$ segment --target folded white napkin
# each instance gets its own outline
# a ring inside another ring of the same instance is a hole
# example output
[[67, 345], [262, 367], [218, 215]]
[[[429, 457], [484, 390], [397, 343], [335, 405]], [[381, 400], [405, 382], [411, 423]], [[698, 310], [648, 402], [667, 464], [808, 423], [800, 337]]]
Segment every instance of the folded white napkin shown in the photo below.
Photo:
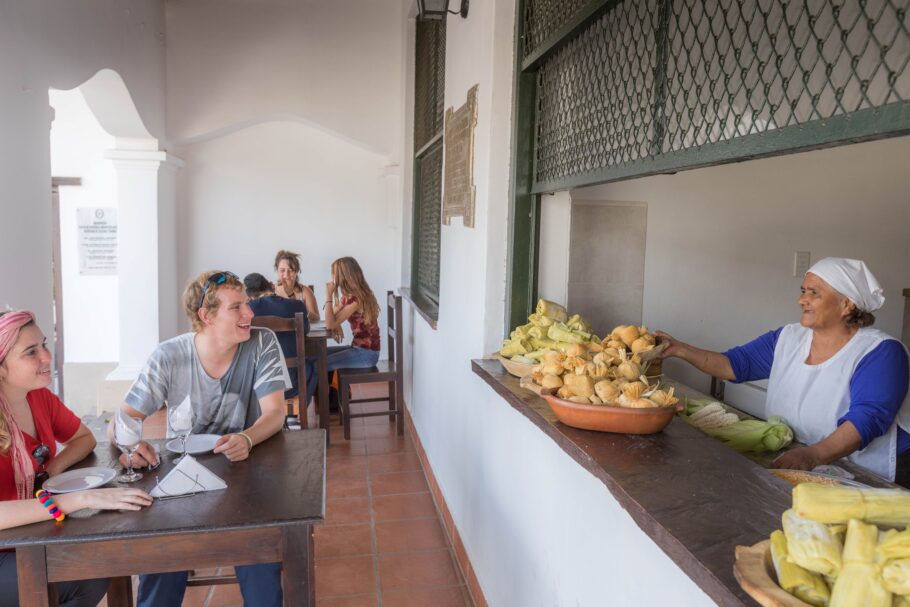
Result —
[[206, 468], [190, 455], [184, 455], [177, 464], [150, 492], [150, 496], [159, 498], [224, 489], [228, 487], [225, 481]]

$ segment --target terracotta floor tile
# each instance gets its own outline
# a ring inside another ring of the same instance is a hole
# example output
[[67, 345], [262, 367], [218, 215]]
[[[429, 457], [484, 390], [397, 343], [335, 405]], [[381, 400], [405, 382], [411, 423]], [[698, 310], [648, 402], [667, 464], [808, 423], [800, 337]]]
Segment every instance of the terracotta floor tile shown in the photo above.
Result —
[[378, 600], [375, 594], [366, 594], [362, 595], [339, 597], [322, 597], [317, 599], [316, 603], [316, 607], [374, 607], [378, 605]]
[[389, 385], [385, 382], [376, 382], [374, 383], [370, 383], [354, 384], [352, 387], [352, 395], [354, 399], [371, 398], [380, 398], [388, 396]]
[[381, 522], [399, 520], [428, 519], [438, 520], [438, 515], [430, 493], [412, 493], [397, 495], [378, 495], [373, 497], [372, 504], [373, 515], [376, 522]]
[[381, 473], [411, 471], [418, 471], [422, 470], [419, 458], [415, 453], [407, 452], [394, 453], [370, 455], [367, 459], [370, 473]]
[[372, 455], [404, 452], [415, 452], [415, 448], [413, 443], [408, 436], [389, 436], [387, 437], [369, 438], [365, 439], [367, 451], [368, 455]]
[[370, 481], [373, 495], [385, 495], [411, 493], [420, 493], [427, 492], [428, 488], [425, 477], [421, 471], [408, 471], [406, 472], [400, 472], [380, 474], [370, 474]]
[[239, 607], [243, 605], [243, 599], [240, 590], [239, 585], [235, 584], [221, 585], [214, 587], [211, 596], [209, 600], [208, 607], [231, 607], [235, 606]]
[[353, 497], [364, 497], [368, 495], [368, 487], [366, 479], [349, 479], [344, 478], [340, 479], [331, 479], [326, 482], [326, 498], [331, 499]]
[[326, 504], [326, 514], [324, 522], [324, 526], [352, 524], [357, 523], [370, 523], [370, 500], [366, 497], [355, 497], [353, 498], [327, 499]]
[[417, 552], [379, 556], [379, 564], [382, 592], [397, 589], [410, 589], [431, 588], [445, 586], [458, 586], [460, 581], [448, 549], [444, 549], [433, 552]]
[[417, 590], [408, 589], [400, 590], [384, 591], [382, 597], [383, 607], [472, 607], [463, 587], [437, 588]]
[[334, 458], [327, 461], [327, 466], [326, 475], [329, 482], [334, 479], [339, 479], [343, 478], [350, 479], [365, 479], [368, 467], [367, 461], [367, 457], [348, 457], [344, 458]]
[[346, 441], [339, 434], [339, 438], [332, 437], [330, 445], [326, 451], [326, 455], [327, 459], [357, 457], [361, 457], [366, 455], [366, 440], [358, 440]]
[[372, 555], [363, 557], [348, 557], [333, 559], [316, 559], [315, 564], [315, 581], [317, 597], [350, 595], [357, 594], [367, 594], [375, 591], [375, 580], [373, 559]]
[[421, 519], [417, 520], [396, 521], [376, 523], [375, 527], [377, 540], [377, 549], [380, 554], [430, 549], [447, 547], [447, 540], [440, 523], [435, 519]]
[[370, 524], [359, 524], [358, 525], [326, 526], [315, 526], [315, 555], [317, 559], [323, 558], [362, 555], [372, 555], [372, 541]]

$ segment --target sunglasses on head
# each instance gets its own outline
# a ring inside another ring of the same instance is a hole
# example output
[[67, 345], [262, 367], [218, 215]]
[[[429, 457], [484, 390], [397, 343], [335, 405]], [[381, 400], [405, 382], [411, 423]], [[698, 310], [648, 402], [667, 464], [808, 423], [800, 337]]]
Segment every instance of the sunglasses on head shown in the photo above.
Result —
[[225, 283], [230, 278], [239, 281], [239, 277], [233, 273], [228, 271], [224, 271], [220, 272], [217, 272], [211, 275], [206, 281], [204, 285], [197, 309], [202, 307], [206, 293], [211, 285], [219, 285]]

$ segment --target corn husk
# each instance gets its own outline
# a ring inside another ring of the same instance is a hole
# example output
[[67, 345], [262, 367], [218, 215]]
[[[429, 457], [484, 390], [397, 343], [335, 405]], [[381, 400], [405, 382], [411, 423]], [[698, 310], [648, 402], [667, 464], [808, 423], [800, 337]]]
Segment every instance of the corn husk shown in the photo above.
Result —
[[522, 354], [526, 354], [532, 351], [533, 349], [530, 343], [525, 339], [515, 339], [517, 340], [506, 341], [499, 352], [500, 355], [508, 358], [515, 355]]
[[621, 392], [611, 381], [605, 380], [597, 382], [594, 386], [595, 392], [599, 398], [601, 398], [604, 403], [613, 403], [620, 396]]
[[585, 375], [567, 374], [563, 376], [563, 381], [565, 385], [571, 392], [573, 396], [577, 396], [589, 399], [594, 393], [594, 383], [592, 377]]
[[565, 324], [572, 330], [592, 334], [592, 326], [579, 314], [574, 314], [565, 321]]
[[893, 599], [892, 607], [910, 607], [910, 597], [905, 596], [895, 595]]
[[852, 519], [885, 526], [897, 526], [904, 527], [910, 524], [910, 492], [899, 489], [887, 489], [855, 488], [843, 486], [814, 483], [802, 483], [793, 488], [793, 509], [802, 517], [829, 524], [842, 524]]
[[757, 453], [779, 451], [791, 443], [793, 439], [793, 434], [791, 429], [777, 418], [772, 417], [767, 421], [752, 419], [747, 419], [719, 427], [702, 429], [708, 434], [723, 441], [732, 448], [743, 453], [752, 452]]
[[889, 560], [884, 566], [882, 570], [882, 578], [885, 589], [895, 594], [904, 595], [910, 595], [910, 558]]
[[772, 533], [770, 539], [771, 553], [773, 565], [776, 572], [779, 585], [792, 595], [816, 607], [827, 607], [830, 597], [830, 591], [823, 578], [818, 574], [807, 570], [792, 562], [788, 558], [787, 540], [785, 535], [782, 531], [778, 530]]
[[562, 322], [568, 319], [566, 308], [549, 300], [541, 299], [538, 300], [535, 312], [541, 317], [551, 318], [558, 322]]
[[897, 559], [910, 558], [910, 530], [899, 531], [892, 529], [885, 533], [880, 540], [877, 550], [882, 559]]
[[586, 342], [590, 339], [591, 334], [579, 331], [574, 331], [567, 327], [564, 323], [556, 322], [548, 328], [547, 334], [548, 338], [558, 342], [562, 342], [567, 344], [582, 343]]
[[857, 519], [851, 519], [848, 524], [842, 559], [842, 567], [832, 590], [830, 607], [892, 607], [892, 594], [884, 586], [876, 567], [876, 549], [879, 531], [875, 525], [865, 523]]
[[841, 557], [842, 545], [830, 531], [826, 525], [799, 516], [792, 509], [784, 512], [782, 516], [783, 529], [787, 542], [789, 559], [794, 563], [807, 570], [826, 576], [836, 577], [839, 573], [842, 561]]

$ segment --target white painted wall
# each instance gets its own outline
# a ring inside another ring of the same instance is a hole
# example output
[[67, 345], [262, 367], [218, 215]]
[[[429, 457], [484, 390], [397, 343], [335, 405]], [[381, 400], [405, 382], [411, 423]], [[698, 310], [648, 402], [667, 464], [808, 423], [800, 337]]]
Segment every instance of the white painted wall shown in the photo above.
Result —
[[[479, 83], [478, 124], [475, 133], [476, 228], [465, 229], [457, 218], [442, 228], [440, 301], [438, 327], [435, 331], [408, 306], [406, 327], [409, 346], [407, 400], [415, 425], [489, 604], [496, 606], [602, 605], [609, 596], [610, 605], [711, 604], [710, 600], [642, 533], [601, 483], [562, 452], [550, 439], [512, 408], [471, 372], [469, 361], [497, 349], [503, 333], [514, 29], [514, 2], [472, 2], [467, 20], [450, 16], [447, 30], [446, 107], [463, 105], [468, 88]], [[553, 260], [551, 275], [568, 266], [566, 258]], [[551, 281], [554, 299], [561, 288]], [[661, 585], [651, 583], [659, 571]], [[568, 235], [568, 219], [562, 225]]]
[[27, 2], [0, 0], [0, 134], [0, 180], [4, 185], [0, 231], [0, 281], [3, 286], [0, 303], [35, 310], [45, 334], [52, 335], [51, 278], [50, 128], [52, 117], [48, 96], [48, 88], [71, 89], [86, 81], [102, 68], [111, 68], [122, 74], [145, 124], [155, 137], [164, 137], [164, 13], [162, 0], [103, 0]]
[[386, 290], [400, 287], [402, 194], [401, 170], [404, 7], [399, 3], [344, 0], [333, 2], [268, 0], [264, 2], [194, 0], [168, 4], [168, 131], [176, 152], [187, 163], [177, 176], [178, 270], [181, 286], [204, 269], [228, 268], [239, 274], [256, 271], [272, 278], [274, 254], [283, 247], [302, 254], [300, 282], [314, 284], [318, 301], [323, 301], [331, 260], [350, 254], [358, 259], [377, 298], [382, 301]]
[[101, 127], [78, 88], [68, 91], [51, 90], [48, 97], [56, 115], [51, 130], [51, 168], [53, 176], [82, 178], [81, 187], [60, 187], [60, 221], [65, 361], [71, 363], [109, 362], [118, 360], [119, 345], [118, 277], [114, 275], [83, 275], [79, 274], [77, 208], [118, 208], [116, 172], [110, 160], [104, 157], [104, 152], [114, 146], [114, 138]]
[[[648, 203], [647, 244], [643, 314], [644, 323], [702, 347], [723, 350], [745, 342], [772, 328], [798, 321], [797, 297], [801, 278], [793, 275], [794, 251], [810, 251], [813, 262], [828, 255], [864, 259], [885, 288], [887, 303], [877, 314], [876, 327], [900, 337], [904, 302], [901, 291], [910, 286], [910, 206], [908, 200], [910, 181], [906, 160], [910, 153], [910, 136], [635, 180], [573, 191], [573, 198], [587, 200], [640, 200]], [[668, 360], [664, 371], [704, 391], [708, 388], [708, 378], [681, 362]]]
[[565, 306], [567, 301], [567, 291], [569, 271], [569, 248], [567, 244], [570, 238], [571, 224], [571, 197], [568, 192], [559, 192], [552, 195], [543, 195], [540, 210], [540, 225], [538, 283], [538, 296]]

